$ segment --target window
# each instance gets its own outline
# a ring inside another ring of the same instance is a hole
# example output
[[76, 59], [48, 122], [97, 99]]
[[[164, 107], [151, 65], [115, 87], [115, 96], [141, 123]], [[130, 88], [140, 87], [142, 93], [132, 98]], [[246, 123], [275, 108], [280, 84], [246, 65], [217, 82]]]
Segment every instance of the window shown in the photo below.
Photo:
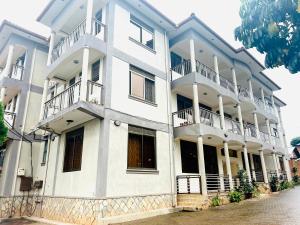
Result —
[[84, 128], [80, 128], [76, 130], [66, 134], [65, 151], [64, 161], [63, 172], [80, 171], [81, 169], [82, 154], [83, 142]]
[[149, 102], [154, 103], [155, 103], [155, 78], [153, 75], [135, 67], [131, 66], [130, 69], [130, 95]]
[[47, 159], [48, 145], [48, 138], [46, 141], [45, 139], [43, 151], [42, 161], [42, 165], [44, 165], [45, 164]]
[[128, 129], [128, 158], [127, 165], [128, 169], [134, 169], [138, 168], [147, 169], [156, 169], [156, 132], [153, 130], [137, 127], [133, 126], [129, 126]]
[[130, 38], [131, 38], [152, 49], [154, 49], [154, 29], [146, 24], [135, 17], [131, 15], [130, 22]]
[[96, 61], [96, 62], [92, 64], [92, 81], [96, 82], [97, 81], [99, 80], [99, 76], [100, 64], [100, 60]]
[[[229, 151], [229, 157], [232, 157], [237, 158], [238, 156], [237, 155], [237, 151], [229, 149], [228, 153]], [[225, 155], [225, 153], [223, 147], [221, 150], [221, 153], [224, 157]]]

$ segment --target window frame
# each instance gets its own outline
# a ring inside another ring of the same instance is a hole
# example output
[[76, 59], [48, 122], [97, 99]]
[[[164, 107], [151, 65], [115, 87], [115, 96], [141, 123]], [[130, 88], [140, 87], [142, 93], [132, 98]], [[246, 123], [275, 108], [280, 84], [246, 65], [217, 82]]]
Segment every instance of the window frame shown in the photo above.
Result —
[[[127, 146], [127, 171], [146, 171], [153, 172], [157, 171], [157, 131], [155, 130], [141, 127], [132, 125], [128, 125], [128, 129]], [[141, 163], [143, 164], [143, 141], [143, 136], [153, 137], [154, 139], [154, 147], [153, 151], [154, 157], [154, 167], [152, 168], [143, 167], [143, 165], [141, 166], [142, 167], [130, 167], [129, 164], [129, 136], [130, 134], [139, 135], [142, 137], [142, 143], [141, 147], [142, 147], [140, 154], [141, 152]], [[142, 130], [142, 134], [138, 132], [136, 132], [130, 131], [130, 127], [136, 128]], [[144, 131], [144, 130], [148, 130], [149, 131], [154, 132], [154, 134], [153, 136], [145, 134]]]
[[49, 149], [49, 140], [48, 138], [44, 141], [43, 152], [42, 157], [41, 166], [44, 166], [46, 164], [47, 160], [48, 153]]
[[[154, 78], [152, 79], [144, 75], [140, 72], [139, 72], [131, 67], [129, 70], [129, 95], [132, 97], [148, 103], [156, 105], [156, 85], [155, 76], [151, 74]], [[143, 78], [143, 98], [136, 96], [132, 94], [132, 73]], [[154, 88], [154, 94], [153, 92], [154, 97], [153, 101], [146, 99], [146, 79], [152, 82], [153, 82]]]
[[[131, 15], [130, 18], [130, 25], [132, 24], [139, 28], [139, 40], [136, 40], [136, 38], [132, 37], [130, 33], [129, 36], [130, 39], [135, 41], [145, 47], [149, 49], [150, 50], [155, 51], [155, 31], [151, 26], [152, 30], [147, 28], [148, 25], [146, 26], [141, 23], [144, 23], [135, 17]], [[152, 34], [153, 46], [152, 48], [147, 45], [143, 43], [143, 30], [144, 30], [149, 33]]]

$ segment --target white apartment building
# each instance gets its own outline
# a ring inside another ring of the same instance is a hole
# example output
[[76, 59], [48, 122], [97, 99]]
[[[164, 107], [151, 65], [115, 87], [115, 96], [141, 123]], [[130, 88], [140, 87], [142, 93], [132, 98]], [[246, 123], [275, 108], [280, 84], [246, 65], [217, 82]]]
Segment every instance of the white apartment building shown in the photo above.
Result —
[[[36, 188], [30, 192], [30, 215], [63, 222], [82, 224], [96, 224], [133, 219], [175, 211], [180, 204], [179, 198], [191, 194], [199, 196], [205, 200], [215, 192], [226, 192], [238, 185], [237, 173], [241, 168], [247, 171], [249, 179], [267, 185], [270, 173], [291, 180], [287, 159], [287, 148], [280, 110], [286, 104], [272, 94], [281, 88], [263, 73], [264, 67], [244, 49], [235, 49], [208, 27], [193, 14], [177, 26], [144, 0], [51, 0], [37, 20], [51, 29], [44, 85], [39, 119], [36, 125], [36, 133], [45, 136], [46, 141], [40, 146], [39, 155], [33, 163], [35, 172], [33, 179]], [[1, 200], [10, 204], [12, 196]], [[15, 196], [17, 204], [24, 204]]]

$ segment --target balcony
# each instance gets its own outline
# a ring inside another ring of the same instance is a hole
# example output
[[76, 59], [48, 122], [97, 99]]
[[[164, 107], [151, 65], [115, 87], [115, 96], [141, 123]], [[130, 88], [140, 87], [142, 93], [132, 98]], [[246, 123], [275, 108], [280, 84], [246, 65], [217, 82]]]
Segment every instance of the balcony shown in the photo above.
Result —
[[45, 102], [44, 107], [43, 118], [40, 122], [38, 126], [41, 128], [51, 129], [57, 132], [60, 132], [76, 125], [81, 124], [85, 122], [94, 118], [103, 118], [103, 109], [101, 99], [102, 93], [102, 85], [98, 83], [88, 80], [87, 83], [87, 89], [86, 100], [81, 95], [81, 86], [83, 82], [79, 81], [69, 87], [49, 100]]
[[[197, 60], [196, 61], [196, 72], [206, 79], [206, 81], [211, 82], [212, 85], [213, 83], [213, 86], [218, 85], [217, 80], [217, 75], [215, 71], [209, 67]], [[172, 72], [172, 81], [174, 81], [192, 73], [191, 68], [191, 61], [189, 60], [184, 60], [183, 62], [171, 68]], [[232, 82], [223, 76], [219, 74], [220, 86], [223, 88], [229, 91], [230, 91], [230, 93], [235, 95], [235, 90], [233, 82]]]
[[[86, 34], [86, 20], [83, 20], [74, 30], [65, 37], [60, 40], [54, 47], [51, 53], [51, 63], [53, 63], [71, 47], [76, 43], [78, 42], [80, 38]], [[106, 26], [101, 22], [93, 18], [92, 23], [92, 31], [91, 35], [95, 36], [101, 40], [105, 41], [105, 34]]]
[[246, 124], [244, 127], [245, 131], [245, 135], [246, 137], [250, 137], [257, 138], [257, 134], [255, 125], [253, 124]]
[[5, 111], [4, 114], [4, 120], [6, 124], [7, 124], [9, 128], [14, 127], [16, 115], [16, 113], [8, 111]]
[[23, 78], [24, 70], [24, 66], [15, 64], [13, 64], [9, 72], [7, 74], [4, 69], [0, 70], [1, 78], [7, 77], [13, 79], [18, 80], [22, 80]]
[[275, 111], [275, 109], [270, 105], [266, 103], [266, 105], [262, 100], [262, 99], [256, 96], [254, 96], [254, 100], [255, 104], [257, 107], [256, 111], [261, 114], [270, 119], [271, 119], [276, 122], [277, 121], [277, 117]]

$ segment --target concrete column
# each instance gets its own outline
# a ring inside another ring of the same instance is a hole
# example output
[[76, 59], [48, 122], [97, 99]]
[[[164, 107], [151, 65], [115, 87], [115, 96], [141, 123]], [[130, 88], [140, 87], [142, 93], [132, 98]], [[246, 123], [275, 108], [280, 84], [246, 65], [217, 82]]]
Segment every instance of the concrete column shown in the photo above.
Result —
[[8, 52], [8, 54], [6, 64], [4, 69], [4, 73], [1, 74], [4, 74], [4, 77], [8, 77], [6, 76], [10, 75], [12, 69], [13, 59], [14, 49], [14, 45], [9, 45]]
[[238, 95], [239, 93], [238, 92], [238, 88], [236, 76], [235, 68], [233, 68], [235, 67], [231, 68], [232, 77], [233, 81], [235, 94]]
[[45, 103], [47, 100], [48, 92], [49, 84], [49, 80], [48, 78], [44, 81], [43, 96], [42, 94], [41, 108], [39, 120], [41, 120], [39, 121], [43, 120], [45, 107]]
[[88, 34], [92, 34], [92, 30], [93, 10], [93, 4], [94, 0], [87, 0], [86, 22], [86, 33]]
[[260, 88], [261, 98], [265, 109], [266, 109], [266, 105], [264, 92], [263, 88]]
[[271, 131], [269, 119], [264, 120], [266, 121], [267, 130], [269, 138], [269, 143], [272, 144], [272, 140]]
[[240, 104], [237, 104], [238, 118], [240, 125], [241, 133], [243, 137], [244, 135], [244, 130], [243, 121], [241, 108]]
[[196, 72], [196, 64], [195, 49], [194, 40], [192, 39], [190, 39], [190, 52], [191, 68], [191, 72]]
[[198, 157], [198, 161], [199, 173], [201, 177], [201, 183], [202, 195], [207, 195], [207, 187], [206, 178], [205, 165], [204, 154], [203, 143], [203, 139], [201, 136], [197, 138], [197, 143]]
[[254, 102], [254, 97], [253, 93], [252, 82], [250, 78], [248, 81], [249, 92], [251, 100]]
[[250, 183], [251, 181], [251, 173], [249, 165], [249, 161], [248, 156], [247, 147], [245, 146], [243, 146], [243, 150], [245, 165], [246, 172], [249, 180]]
[[256, 181], [256, 177], [254, 164], [253, 157], [252, 153], [250, 153], [250, 163], [252, 175], [254, 180]]
[[279, 161], [279, 157], [276, 153], [275, 157], [276, 155], [277, 166], [280, 173], [283, 169], [282, 167], [281, 169], [280, 159]]
[[229, 154], [228, 143], [226, 142], [224, 142], [224, 147], [225, 159], [227, 172], [229, 179], [230, 188], [232, 191], [233, 187], [232, 174], [231, 169], [230, 158]]
[[5, 87], [2, 87], [0, 93], [1, 102], [3, 103], [4, 101], [6, 89]]
[[253, 115], [255, 127], [258, 140], [259, 138], [260, 140], [260, 134], [258, 122], [257, 115], [254, 111]]
[[285, 173], [286, 171], [288, 181], [291, 181], [292, 180], [291, 171], [288, 160], [286, 157], [287, 156], [283, 156], [284, 167]]
[[282, 135], [283, 143], [285, 149], [285, 153], [288, 155], [289, 154], [288, 150], [288, 146], [285, 133], [284, 127], [283, 125], [281, 111], [279, 107], [278, 112], [278, 114], [280, 126]]
[[199, 105], [198, 92], [198, 88], [197, 84], [194, 83], [193, 86], [193, 103], [194, 117], [194, 121], [196, 124], [200, 124], [200, 118]]
[[51, 31], [50, 37], [49, 48], [48, 56], [47, 61], [47, 66], [50, 66], [52, 62], [52, 54], [54, 47], [55, 35], [56, 35], [54, 31]]
[[21, 95], [22, 94], [18, 93], [17, 98], [16, 104], [15, 113], [18, 114], [19, 110], [20, 99]]
[[86, 101], [87, 99], [87, 86], [88, 76], [89, 58], [89, 51], [90, 51], [88, 47], [84, 47], [83, 53], [82, 70], [81, 82], [80, 95], [80, 100], [82, 101]]
[[219, 85], [220, 85], [220, 78], [218, 64], [218, 59], [216, 55], [213, 55], [214, 67], [214, 69], [216, 73], [216, 80]]
[[226, 129], [225, 124], [224, 108], [223, 107], [223, 100], [221, 95], [218, 95], [219, 107], [220, 116], [221, 122], [221, 127], [224, 131]]
[[277, 118], [279, 119], [278, 116], [278, 112], [277, 112], [274, 98], [273, 93], [271, 96], [271, 101], [273, 109], [273, 111]]
[[[223, 164], [221, 150], [221, 148], [218, 148], [217, 151], [217, 155], [218, 169], [219, 175], [224, 175]], [[224, 180], [223, 176], [220, 176], [220, 185], [221, 191], [224, 191], [225, 189], [224, 184]]]
[[279, 179], [279, 175], [281, 175], [279, 173], [277, 161], [275, 152], [274, 154], [273, 152], [272, 154], [274, 166], [276, 173], [276, 174]]
[[264, 179], [264, 183], [268, 184], [268, 179], [266, 167], [264, 157], [263, 151], [261, 150], [259, 150], [260, 157], [262, 166], [262, 170]]

